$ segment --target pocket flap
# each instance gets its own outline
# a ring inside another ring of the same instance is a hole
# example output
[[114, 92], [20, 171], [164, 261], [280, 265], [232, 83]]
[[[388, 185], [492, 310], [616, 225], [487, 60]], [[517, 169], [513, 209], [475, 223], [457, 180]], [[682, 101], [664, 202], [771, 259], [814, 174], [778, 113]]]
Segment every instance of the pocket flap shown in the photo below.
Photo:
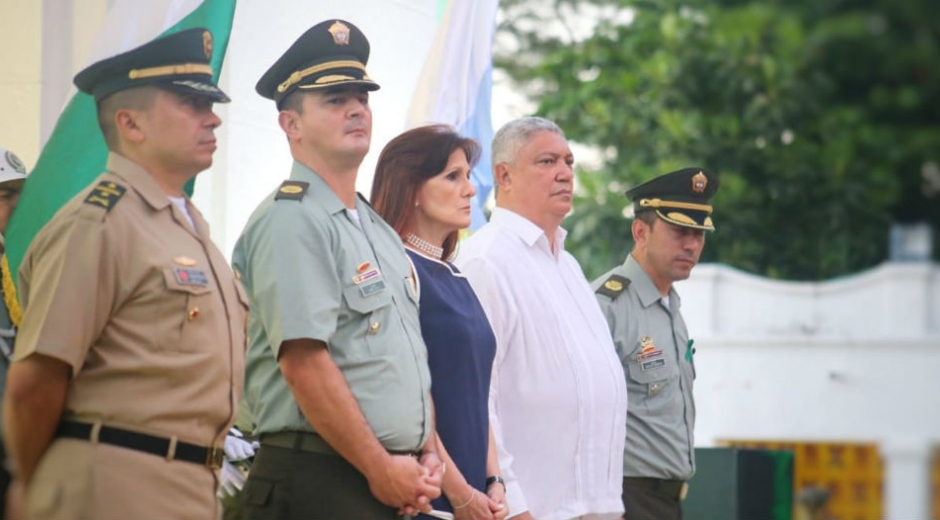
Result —
[[246, 309], [249, 308], [249, 301], [247, 295], [244, 290], [242, 286], [241, 281], [236, 279], [234, 283], [236, 292], [238, 298], [241, 303]]
[[628, 368], [631, 379], [641, 384], [647, 384], [676, 377], [678, 373], [675, 362], [664, 357], [661, 357], [651, 360], [639, 362], [634, 360], [630, 361]]
[[252, 506], [263, 506], [267, 505], [274, 488], [275, 483], [255, 478], [256, 479], [249, 478], [245, 486], [244, 491], [246, 503]]

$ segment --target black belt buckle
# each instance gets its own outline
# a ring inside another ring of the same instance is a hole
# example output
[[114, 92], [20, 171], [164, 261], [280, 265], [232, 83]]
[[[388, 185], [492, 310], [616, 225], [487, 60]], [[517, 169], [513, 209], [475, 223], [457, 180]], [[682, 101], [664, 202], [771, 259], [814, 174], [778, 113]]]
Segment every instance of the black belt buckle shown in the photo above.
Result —
[[405, 451], [399, 450], [387, 450], [389, 454], [394, 455], [400, 455], [409, 456], [414, 458], [420, 460], [424, 453], [418, 451], [404, 450]]
[[223, 448], [214, 446], [207, 448], [207, 455], [205, 465], [212, 469], [221, 469], [223, 464], [224, 456], [224, 452]]

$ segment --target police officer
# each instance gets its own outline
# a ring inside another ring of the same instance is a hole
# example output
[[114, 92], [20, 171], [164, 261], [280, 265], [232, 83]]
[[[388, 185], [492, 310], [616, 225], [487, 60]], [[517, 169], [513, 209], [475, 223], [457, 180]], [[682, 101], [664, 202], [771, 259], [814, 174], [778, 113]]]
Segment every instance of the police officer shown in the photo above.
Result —
[[[5, 243], [4, 239], [9, 221], [15, 209], [27, 174], [26, 169], [21, 161], [13, 152], [0, 148], [0, 256], [5, 252]], [[1, 402], [6, 382], [7, 372], [11, 361], [16, 332], [16, 328], [12, 319], [6, 300], [8, 296], [0, 285], [0, 341], [0, 400]], [[11, 479], [4, 447], [0, 444], [0, 500], [0, 514], [7, 510], [6, 493]], [[1, 268], [4, 279], [9, 279], [12, 283], [5, 263]], [[2, 433], [2, 420], [0, 420], [0, 433]], [[10, 297], [16, 297], [11, 290]]]
[[28, 518], [217, 518], [220, 514], [216, 493], [223, 440], [234, 420], [242, 386], [247, 301], [223, 256], [211, 241], [207, 223], [184, 193], [184, 184], [210, 165], [216, 146], [214, 131], [221, 123], [212, 110], [213, 103], [229, 101], [211, 78], [212, 35], [203, 28], [175, 33], [87, 67], [73, 79], [77, 87], [95, 98], [100, 126], [110, 152], [105, 173], [63, 207], [35, 237], [25, 255], [19, 274], [19, 293], [24, 313], [10, 370], [5, 407], [7, 445], [16, 467], [16, 478], [25, 482]]
[[686, 168], [653, 179], [626, 192], [634, 204], [635, 218], [631, 228], [635, 246], [624, 263], [594, 281], [592, 285], [609, 325], [628, 383], [627, 432], [623, 462], [624, 467], [623, 496], [626, 518], [633, 520], [681, 520], [681, 502], [687, 490], [686, 482], [695, 471], [693, 434], [695, 415], [692, 387], [695, 376], [693, 344], [680, 312], [680, 300], [672, 282], [688, 278], [703, 249], [706, 231], [714, 230], [708, 201], [718, 189], [718, 177], [701, 168]]
[[310, 28], [272, 65], [255, 86], [258, 93], [277, 105], [279, 125], [286, 135], [294, 162], [289, 178], [254, 210], [232, 254], [234, 267], [241, 274], [253, 311], [249, 323], [246, 392], [261, 443], [244, 489], [250, 518], [396, 518], [399, 512], [430, 511], [429, 500], [440, 495], [441, 464], [435, 449], [426, 348], [421, 337], [414, 276], [398, 235], [354, 190], [358, 169], [370, 146], [372, 123], [369, 94], [380, 87], [365, 73], [370, 47], [365, 35], [350, 22], [329, 19]]

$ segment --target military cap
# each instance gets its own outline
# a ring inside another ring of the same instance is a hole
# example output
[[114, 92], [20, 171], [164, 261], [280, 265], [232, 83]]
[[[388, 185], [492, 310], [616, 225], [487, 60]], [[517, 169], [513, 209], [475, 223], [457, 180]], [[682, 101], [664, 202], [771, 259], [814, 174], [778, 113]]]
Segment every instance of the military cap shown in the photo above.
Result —
[[633, 201], [635, 214], [645, 211], [654, 211], [659, 218], [674, 225], [711, 231], [715, 229], [711, 218], [712, 206], [707, 202], [719, 189], [718, 177], [703, 168], [691, 167], [672, 172], [655, 178], [629, 190], [624, 194]]
[[369, 58], [370, 46], [364, 34], [354, 24], [341, 20], [328, 20], [315, 25], [302, 34], [291, 46], [264, 74], [256, 85], [256, 92], [263, 97], [274, 100], [279, 108], [283, 99], [296, 90], [322, 89], [340, 85], [360, 85], [371, 91], [379, 89], [379, 85], [368, 77], [365, 67]]
[[136, 87], [150, 85], [184, 93], [204, 95], [218, 102], [230, 102], [228, 96], [220, 90], [213, 80], [213, 72], [210, 63], [213, 53], [213, 39], [209, 30], [202, 28], [193, 28], [158, 38], [134, 49], [97, 62], [84, 69], [75, 76], [74, 82], [78, 89], [93, 96], [98, 101], [116, 92]]
[[17, 184], [22, 184], [27, 175], [26, 168], [22, 162], [13, 152], [0, 148], [0, 189], [4, 184], [18, 181]]

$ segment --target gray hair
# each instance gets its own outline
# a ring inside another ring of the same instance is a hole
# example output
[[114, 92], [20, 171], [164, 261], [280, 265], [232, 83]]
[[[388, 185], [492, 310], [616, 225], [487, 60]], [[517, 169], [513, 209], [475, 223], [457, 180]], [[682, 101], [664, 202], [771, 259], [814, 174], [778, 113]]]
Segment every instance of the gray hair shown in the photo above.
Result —
[[513, 164], [519, 151], [528, 141], [533, 134], [544, 131], [554, 132], [564, 138], [564, 133], [556, 123], [541, 117], [530, 116], [517, 119], [509, 122], [502, 126], [494, 137], [492, 145], [492, 165], [503, 163]]

